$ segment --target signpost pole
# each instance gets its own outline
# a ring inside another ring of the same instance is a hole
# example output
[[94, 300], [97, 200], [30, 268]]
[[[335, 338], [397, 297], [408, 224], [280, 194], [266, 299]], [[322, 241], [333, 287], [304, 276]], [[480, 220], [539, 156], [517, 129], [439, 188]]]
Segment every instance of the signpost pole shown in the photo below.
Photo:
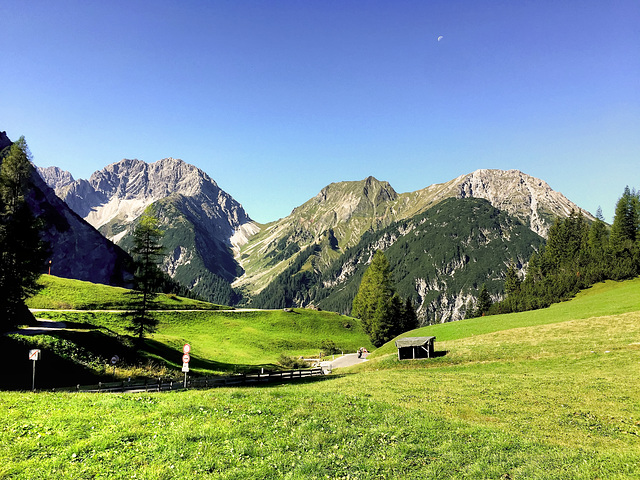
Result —
[[183, 366], [182, 370], [184, 373], [184, 387], [186, 390], [187, 386], [187, 373], [189, 370], [189, 365], [190, 357], [189, 352], [191, 351], [191, 347], [190, 344], [185, 344], [183, 347], [183, 356], [182, 358], [183, 362]]
[[35, 391], [35, 377], [36, 361], [40, 359], [41, 351], [40, 349], [31, 349], [29, 352], [28, 358], [33, 361], [32, 374], [32, 391]]

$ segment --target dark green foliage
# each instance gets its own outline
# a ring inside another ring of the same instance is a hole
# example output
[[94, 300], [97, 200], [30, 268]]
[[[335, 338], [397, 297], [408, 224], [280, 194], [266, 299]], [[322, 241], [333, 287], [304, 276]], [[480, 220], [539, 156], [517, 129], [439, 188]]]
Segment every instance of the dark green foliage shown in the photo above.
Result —
[[19, 140], [3, 151], [5, 157], [1, 159], [0, 176], [0, 317], [2, 321], [0, 330], [8, 329], [25, 320], [25, 300], [38, 290], [37, 279], [44, 270], [50, 247], [41, 240], [41, 223], [35, 219], [25, 199], [25, 195], [31, 187], [30, 180], [33, 170], [27, 145], [23, 136]]
[[301, 250], [298, 243], [294, 241], [289, 241], [288, 236], [287, 238], [283, 238], [277, 243], [276, 249], [269, 251], [266, 255], [266, 257], [271, 259], [267, 266], [271, 266], [275, 265], [284, 260], [291, 257], [295, 254]]
[[[166, 278], [161, 291], [185, 295], [185, 290], [191, 292], [190, 296], [219, 304], [232, 305], [237, 304], [241, 296], [229, 284], [237, 276], [242, 275], [242, 270], [235, 261], [229, 247], [213, 240], [207, 234], [197, 235], [197, 229], [201, 227], [198, 218], [188, 216], [195, 209], [189, 208], [188, 199], [181, 196], [172, 196], [152, 204], [163, 230], [161, 244], [166, 254], [165, 260], [170, 267], [170, 271], [173, 282]], [[119, 244], [129, 252], [133, 247], [133, 234], [123, 238]], [[206, 256], [200, 253], [206, 251]]]
[[381, 323], [385, 325], [390, 322], [391, 310], [390, 300], [394, 293], [394, 291], [389, 263], [384, 254], [381, 250], [377, 250], [374, 254], [371, 263], [363, 275], [358, 291], [353, 301], [351, 315], [361, 319], [365, 332], [372, 336], [375, 329], [379, 327], [376, 323]]
[[419, 327], [419, 323], [412, 299], [408, 297], [405, 302], [404, 306], [402, 308], [401, 313], [400, 330], [403, 332], [409, 331], [415, 329]]
[[311, 286], [317, 283], [319, 276], [314, 270], [309, 269], [303, 270], [303, 266], [312, 260], [313, 256], [320, 252], [320, 247], [317, 245], [312, 245], [298, 255], [294, 262], [262, 291], [251, 300], [251, 306], [258, 308], [268, 308], [272, 309], [294, 307], [292, 306], [308, 304], [312, 300], [309, 294]]
[[[294, 280], [301, 268], [315, 258], [308, 252], [301, 253], [293, 264], [277, 278], [255, 299], [252, 305], [273, 308], [306, 304], [286, 302], [297, 301], [311, 303], [328, 310], [349, 314], [361, 280], [369, 260], [378, 245], [388, 245], [384, 252], [393, 273], [392, 283], [401, 298], [412, 298], [413, 305], [419, 307], [421, 323], [431, 323], [442, 320], [436, 308], [443, 303], [452, 303], [457, 295], [476, 295], [484, 282], [492, 296], [501, 296], [506, 267], [512, 258], [519, 265], [526, 262], [535, 250], [542, 247], [544, 240], [517, 220], [491, 206], [485, 199], [452, 199], [444, 201], [429, 210], [410, 219], [395, 223], [377, 231], [371, 230], [365, 233], [357, 244], [345, 250], [342, 255], [322, 270], [305, 271], [304, 282]], [[292, 282], [302, 289], [294, 290], [290, 288]], [[418, 293], [418, 284], [428, 285]], [[265, 296], [271, 299], [269, 303], [264, 302]]]
[[341, 351], [338, 347], [333, 340], [323, 340], [320, 345], [321, 355], [324, 356], [332, 355], [341, 353]]
[[380, 346], [412, 327], [416, 323], [413, 319], [415, 313], [409, 299], [405, 308], [400, 297], [396, 294], [392, 281], [392, 275], [388, 261], [381, 250], [377, 250], [374, 254], [371, 263], [363, 275], [358, 291], [353, 301], [352, 315], [362, 320], [363, 327], [370, 337], [372, 342], [376, 346]]
[[504, 290], [507, 295], [513, 294], [519, 292], [521, 284], [522, 283], [517, 271], [515, 263], [511, 261], [508, 266], [506, 273], [505, 283]]
[[638, 195], [627, 187], [617, 204], [615, 218], [610, 232], [602, 219], [598, 218], [589, 226], [581, 214], [574, 212], [566, 219], [557, 221], [550, 230], [546, 247], [539, 254], [531, 257], [526, 278], [519, 288], [513, 289], [511, 283], [505, 283], [506, 299], [493, 307], [492, 312], [522, 311], [544, 307], [556, 302], [570, 298], [580, 290], [607, 279], [620, 280], [634, 277], [640, 274], [640, 201]]
[[[519, 264], [525, 262], [535, 250], [542, 247], [544, 240], [515, 219], [491, 206], [485, 199], [447, 199], [426, 212], [406, 221], [399, 222], [377, 232], [367, 232], [357, 245], [349, 249], [327, 270], [323, 273], [321, 283], [325, 284], [338, 277], [347, 277], [344, 281], [328, 288], [317, 287], [314, 295], [324, 309], [348, 313], [350, 304], [356, 292], [355, 285], [362, 276], [365, 261], [373, 245], [396, 238], [384, 252], [389, 261], [397, 291], [404, 298], [415, 297], [417, 290], [421, 295], [415, 304], [423, 304], [420, 317], [423, 324], [443, 321], [437, 309], [442, 303], [450, 303], [458, 294], [477, 296], [480, 286], [484, 283], [492, 296], [499, 296], [502, 292], [506, 267], [513, 258]], [[352, 270], [350, 277], [344, 273]], [[418, 284], [426, 286], [421, 291]]]
[[489, 312], [491, 307], [493, 303], [490, 295], [487, 289], [485, 284], [483, 284], [477, 299], [477, 303], [474, 316], [478, 317], [483, 316]]
[[141, 346], [144, 337], [149, 333], [155, 332], [158, 322], [151, 311], [152, 306], [163, 277], [157, 265], [163, 256], [162, 247], [160, 243], [163, 233], [158, 227], [158, 220], [154, 215], [154, 210], [150, 206], [144, 213], [134, 231], [133, 237], [134, 245], [131, 251], [137, 265], [132, 293], [134, 300], [134, 307], [131, 312], [127, 312], [126, 316], [130, 317], [131, 324], [127, 329], [137, 338], [137, 345]]

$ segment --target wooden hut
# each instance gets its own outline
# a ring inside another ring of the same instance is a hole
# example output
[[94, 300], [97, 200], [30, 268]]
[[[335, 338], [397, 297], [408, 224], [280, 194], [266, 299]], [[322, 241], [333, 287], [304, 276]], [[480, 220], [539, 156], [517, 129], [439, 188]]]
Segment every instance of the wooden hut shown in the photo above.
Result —
[[433, 336], [429, 337], [408, 337], [397, 339], [395, 343], [398, 350], [398, 360], [408, 359], [429, 358], [434, 357], [434, 343], [436, 337]]

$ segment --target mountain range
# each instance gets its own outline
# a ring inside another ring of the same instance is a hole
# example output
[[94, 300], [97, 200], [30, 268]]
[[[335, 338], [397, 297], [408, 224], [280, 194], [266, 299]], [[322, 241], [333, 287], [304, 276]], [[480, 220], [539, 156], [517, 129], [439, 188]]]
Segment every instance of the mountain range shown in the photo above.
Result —
[[[131, 246], [131, 235], [143, 210], [152, 205], [164, 231], [163, 244], [166, 254], [162, 267], [170, 276], [202, 297], [215, 302], [260, 307], [311, 306], [348, 313], [360, 277], [375, 248], [383, 248], [390, 257], [401, 295], [412, 298], [423, 323], [460, 319], [468, 303], [474, 301], [479, 285], [486, 284], [496, 300], [501, 297], [501, 283], [507, 263], [512, 260], [523, 270], [530, 255], [540, 248], [555, 218], [563, 218], [579, 208], [545, 182], [516, 170], [480, 170], [410, 193], [397, 193], [389, 183], [370, 177], [363, 180], [332, 183], [286, 217], [264, 225], [253, 221], [243, 207], [201, 170], [179, 159], [168, 158], [152, 163], [126, 158], [92, 174], [89, 180], [75, 180], [71, 174], [55, 167], [37, 168], [42, 177], [64, 203], [107, 238], [127, 251]], [[594, 219], [588, 212], [582, 211], [588, 219]], [[403, 248], [404, 256], [394, 253]]]

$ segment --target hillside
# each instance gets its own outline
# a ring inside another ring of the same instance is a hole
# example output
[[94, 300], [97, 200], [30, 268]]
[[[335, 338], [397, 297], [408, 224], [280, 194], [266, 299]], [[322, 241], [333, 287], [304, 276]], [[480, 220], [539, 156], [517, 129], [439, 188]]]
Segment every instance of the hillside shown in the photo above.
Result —
[[215, 390], [160, 394], [90, 395], [4, 393], [0, 411], [5, 427], [0, 433], [2, 475], [26, 478], [24, 472], [46, 478], [56, 472], [70, 477], [139, 475], [151, 478], [198, 475], [219, 478], [344, 478], [462, 478], [627, 479], [640, 475], [640, 279], [619, 283], [607, 281], [579, 294], [575, 299], [538, 312], [490, 317], [427, 327], [411, 334], [436, 334], [436, 359], [399, 362], [389, 346], [382, 347], [369, 362], [352, 369], [355, 375], [333, 375], [324, 381], [256, 388], [219, 388]]
[[[132, 299], [129, 289], [77, 280], [58, 277], [44, 274], [40, 278], [38, 282], [42, 289], [26, 301], [27, 306], [32, 309], [77, 310], [116, 310], [125, 309], [131, 305]], [[186, 309], [212, 310], [231, 309], [229, 307], [169, 294], [160, 293], [155, 300], [155, 309], [181, 310]]]
[[280, 355], [316, 357], [326, 341], [332, 342], [339, 349], [353, 351], [362, 346], [371, 347], [369, 339], [363, 331], [359, 320], [328, 312], [300, 309], [291, 310], [233, 311], [226, 307], [169, 295], [160, 295], [153, 308], [160, 323], [157, 332], [148, 337], [141, 352], [135, 352], [127, 329], [129, 322], [121, 313], [130, 305], [131, 299], [126, 289], [43, 275], [40, 281], [44, 288], [28, 302], [31, 309], [54, 309], [34, 312], [37, 318], [65, 323], [68, 328], [41, 333], [27, 332], [0, 337], [4, 355], [21, 359], [10, 374], [0, 379], [0, 388], [29, 388], [31, 363], [20, 352], [30, 348], [41, 348], [48, 362], [41, 367], [45, 373], [40, 388], [113, 380], [112, 372], [105, 367], [114, 354], [122, 358], [116, 372], [117, 379], [132, 376], [179, 376], [182, 344], [192, 344], [192, 373], [206, 375], [252, 370], [260, 367], [277, 368]]
[[[106, 238], [69, 208], [42, 179], [34, 167], [31, 174], [28, 190], [25, 198], [35, 217], [42, 222], [42, 239], [51, 246], [50, 264], [52, 273], [61, 276], [89, 281], [123, 286], [130, 283], [132, 275], [131, 257], [125, 252]], [[13, 143], [4, 132], [0, 132], [0, 152]]]
[[[165, 233], [164, 244], [166, 255], [162, 267], [170, 276], [202, 297], [217, 303], [249, 304], [266, 288], [276, 289], [285, 270], [290, 277], [293, 264], [322, 275], [349, 249], [357, 245], [365, 234], [378, 231], [427, 211], [446, 199], [485, 199], [494, 207], [518, 220], [533, 232], [544, 238], [556, 218], [563, 218], [579, 208], [543, 181], [516, 170], [478, 170], [441, 184], [435, 184], [414, 192], [397, 193], [389, 183], [370, 177], [363, 180], [332, 183], [324, 188], [314, 197], [294, 209], [289, 216], [265, 225], [254, 223], [241, 205], [225, 192], [203, 171], [178, 159], [168, 158], [152, 163], [125, 159], [92, 174], [89, 180], [76, 180], [68, 173], [52, 167], [39, 169], [40, 173], [73, 210], [127, 251], [131, 246], [131, 232], [145, 208], [153, 204]], [[446, 292], [441, 292], [453, 306], [446, 313], [437, 305], [424, 306], [424, 318], [459, 318], [460, 312], [459, 297], [471, 298], [458, 290], [454, 299]], [[287, 305], [303, 305], [317, 301], [317, 296], [303, 294], [307, 298]], [[306, 261], [312, 248], [312, 261]], [[587, 212], [583, 212], [590, 221], [593, 217]]]
[[523, 268], [533, 252], [539, 250], [544, 240], [515, 218], [495, 208], [486, 200], [470, 198], [464, 199], [449, 198], [413, 218], [394, 223], [386, 227], [365, 232], [358, 243], [347, 249], [325, 268], [320, 268], [322, 251], [321, 246], [310, 247], [300, 253], [294, 262], [253, 300], [253, 305], [261, 307], [277, 307], [314, 304], [326, 309], [348, 314], [362, 276], [376, 249], [382, 249], [389, 260], [398, 292], [403, 298], [412, 298], [421, 323], [439, 323], [463, 318], [468, 304], [472, 304], [481, 286], [485, 284], [496, 300], [501, 297], [506, 266], [513, 260], [519, 268]]

